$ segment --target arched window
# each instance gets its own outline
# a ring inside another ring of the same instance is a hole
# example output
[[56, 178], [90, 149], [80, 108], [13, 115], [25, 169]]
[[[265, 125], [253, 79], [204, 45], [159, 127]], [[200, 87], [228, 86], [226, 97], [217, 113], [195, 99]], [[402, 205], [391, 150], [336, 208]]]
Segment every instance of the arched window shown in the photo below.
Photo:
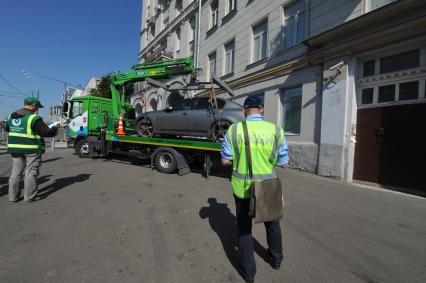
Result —
[[158, 106], [158, 100], [154, 98], [151, 98], [149, 101], [149, 108], [151, 108], [151, 111], [156, 111]]
[[137, 103], [135, 106], [135, 109], [136, 115], [139, 115], [143, 113], [143, 108], [141, 103]]
[[177, 102], [184, 99], [184, 96], [179, 93], [181, 92], [177, 91], [172, 91], [174, 92], [171, 92], [167, 99], [167, 104], [168, 106], [172, 105]]
[[[185, 97], [183, 91], [175, 90], [173, 91], [171, 91], [167, 98], [166, 103], [166, 107], [171, 105], [175, 103], [184, 99]], [[176, 87], [182, 87], [185, 85], [181, 82], [179, 81], [175, 81], [170, 84], [170, 86], [171, 88]]]

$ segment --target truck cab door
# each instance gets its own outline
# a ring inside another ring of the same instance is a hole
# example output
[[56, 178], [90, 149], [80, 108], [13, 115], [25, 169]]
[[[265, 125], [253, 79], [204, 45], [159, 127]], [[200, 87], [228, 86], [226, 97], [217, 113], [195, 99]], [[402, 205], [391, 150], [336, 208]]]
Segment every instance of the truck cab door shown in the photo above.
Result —
[[89, 121], [89, 125], [90, 129], [95, 130], [99, 130], [103, 122], [103, 116], [101, 113], [100, 103], [96, 101], [92, 101], [90, 109]]

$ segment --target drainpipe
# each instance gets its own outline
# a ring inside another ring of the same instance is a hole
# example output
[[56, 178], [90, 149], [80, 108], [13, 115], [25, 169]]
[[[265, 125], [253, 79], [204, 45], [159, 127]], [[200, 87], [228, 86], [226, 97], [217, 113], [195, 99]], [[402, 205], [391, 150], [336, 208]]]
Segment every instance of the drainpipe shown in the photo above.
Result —
[[319, 112], [319, 115], [316, 115], [316, 122], [318, 126], [318, 130], [316, 132], [317, 138], [316, 138], [318, 146], [317, 153], [317, 161], [315, 170], [315, 174], [319, 175], [320, 160], [321, 140], [321, 134], [323, 110], [322, 103], [323, 95], [323, 91], [324, 69], [324, 63], [322, 62], [318, 65], [320, 65], [320, 72], [318, 80], [318, 84], [316, 96], [317, 97], [316, 102], [316, 112]]
[[200, 32], [201, 26], [200, 28], [201, 20], [201, 12], [202, 0], [199, 0], [198, 3], [198, 7], [197, 32], [197, 36], [196, 34], [197, 39], [196, 43], [197, 43], [196, 47], [196, 51], [195, 56], [196, 54], [195, 67], [198, 68], [199, 66], [199, 59], [200, 41]]

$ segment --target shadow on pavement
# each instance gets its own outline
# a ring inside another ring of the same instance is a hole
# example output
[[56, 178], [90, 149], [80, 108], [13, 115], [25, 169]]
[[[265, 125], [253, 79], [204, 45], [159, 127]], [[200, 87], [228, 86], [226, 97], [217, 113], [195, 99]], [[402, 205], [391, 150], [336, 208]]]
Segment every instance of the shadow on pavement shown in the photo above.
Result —
[[9, 177], [0, 177], [0, 197], [4, 196], [4, 195], [8, 194], [8, 181]]
[[53, 183], [39, 190], [38, 196], [43, 199], [48, 197], [51, 194], [59, 190], [66, 188], [66, 187], [78, 182], [83, 182], [89, 179], [89, 177], [93, 174], [78, 174], [80, 175], [69, 177], [67, 177], [55, 179]]
[[[209, 218], [209, 223], [214, 232], [216, 232], [221, 242], [226, 255], [228, 259], [237, 272], [241, 275], [241, 269], [239, 263], [237, 247], [238, 247], [236, 218], [230, 211], [226, 203], [218, 203], [216, 198], [208, 198], [209, 207], [202, 207], [198, 213], [202, 219]], [[253, 236], [254, 251], [266, 261], [267, 259], [267, 251]]]
[[[0, 197], [4, 196], [4, 195], [8, 194], [8, 181], [9, 177], [0, 177], [0, 186], [1, 184], [0, 191]], [[37, 180], [38, 185], [48, 182], [50, 180], [49, 177], [53, 176], [51, 175], [43, 175], [45, 176], [38, 177]], [[21, 182], [21, 189], [23, 189], [24, 188], [23, 179]]]
[[52, 158], [45, 160], [42, 161], [42, 163], [45, 163], [55, 161], [61, 159], [63, 159], [63, 157], [55, 157], [57, 158]]

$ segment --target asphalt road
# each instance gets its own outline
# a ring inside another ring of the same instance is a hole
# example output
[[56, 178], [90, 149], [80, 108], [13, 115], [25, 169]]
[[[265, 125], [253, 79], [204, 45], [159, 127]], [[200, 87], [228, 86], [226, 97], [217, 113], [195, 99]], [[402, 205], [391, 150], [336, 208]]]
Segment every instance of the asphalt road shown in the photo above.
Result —
[[[0, 282], [243, 282], [236, 269], [237, 263], [235, 228], [235, 208], [228, 179], [212, 176], [206, 180], [198, 172], [182, 176], [162, 174], [147, 167], [126, 161], [94, 159], [79, 159], [68, 149], [44, 155], [40, 178], [40, 193], [47, 198], [32, 204], [23, 203], [9, 204], [7, 196], [7, 180], [10, 168], [9, 156], [0, 151]], [[286, 214], [282, 222], [285, 260], [280, 271], [273, 270], [263, 259], [266, 243], [263, 225], [254, 225], [257, 268], [256, 282], [426, 282], [426, 199], [351, 185], [292, 170], [279, 170], [285, 184]]]

